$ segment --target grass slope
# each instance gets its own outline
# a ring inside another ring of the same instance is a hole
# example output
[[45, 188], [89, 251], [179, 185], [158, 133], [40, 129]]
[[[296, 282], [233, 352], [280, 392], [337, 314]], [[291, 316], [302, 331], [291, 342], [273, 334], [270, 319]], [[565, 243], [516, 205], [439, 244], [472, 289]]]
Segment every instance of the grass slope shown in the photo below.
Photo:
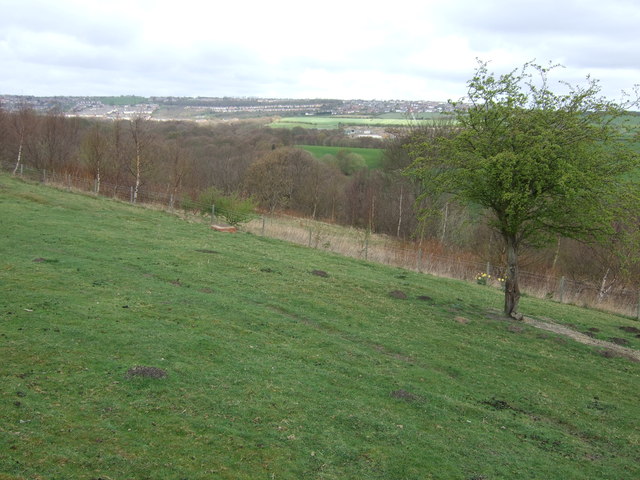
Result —
[[384, 153], [384, 149], [370, 148], [348, 147], [320, 146], [308, 145], [297, 145], [297, 147], [305, 150], [312, 154], [315, 158], [320, 159], [327, 154], [335, 156], [339, 151], [344, 150], [361, 155], [370, 169], [376, 169], [381, 167]]
[[[640, 366], [623, 358], [606, 358], [595, 349], [501, 319], [490, 308], [501, 305], [499, 291], [379, 266], [247, 234], [221, 234], [160, 212], [25, 183], [0, 175], [0, 479], [12, 479], [390, 479], [637, 479], [640, 475], [640, 445], [638, 393]], [[525, 312], [600, 330], [597, 335], [634, 337], [617, 328], [639, 326], [632, 320], [524, 298], [521, 304]], [[165, 379], [126, 375], [136, 365], [166, 370]]]

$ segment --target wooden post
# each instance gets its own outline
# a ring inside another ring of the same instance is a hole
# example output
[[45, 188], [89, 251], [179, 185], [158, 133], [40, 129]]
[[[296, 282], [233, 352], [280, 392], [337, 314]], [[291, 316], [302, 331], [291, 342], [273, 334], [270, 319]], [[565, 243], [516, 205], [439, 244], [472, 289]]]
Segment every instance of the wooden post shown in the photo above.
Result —
[[215, 204], [212, 204], [211, 215], [211, 224], [214, 224], [215, 222]]
[[560, 280], [560, 284], [559, 291], [560, 289], [559, 295], [559, 299], [560, 303], [563, 303], [564, 299], [565, 282], [565, 278], [563, 275]]
[[312, 243], [312, 227], [309, 227], [308, 245], [308, 247], [311, 247]]
[[420, 250], [419, 248], [417, 258], [417, 263], [416, 267], [417, 271], [421, 273], [422, 263], [423, 252], [421, 248]]
[[265, 236], [265, 232], [266, 216], [264, 215], [262, 215], [262, 228], [261, 235], [264, 236]]
[[23, 169], [24, 165], [22, 164], [20, 164], [20, 175], [23, 176]]
[[67, 174], [67, 183], [68, 189], [70, 192], [71, 188], [71, 175], [69, 174]]
[[46, 183], [46, 169], [43, 169], [43, 183]]
[[365, 236], [365, 247], [364, 251], [365, 253], [365, 260], [368, 260], [368, 256], [369, 238], [369, 234], [370, 236], [369, 230], [367, 230]]
[[130, 202], [133, 203], [134, 203], [134, 199], [133, 186], [131, 186], [130, 189]]

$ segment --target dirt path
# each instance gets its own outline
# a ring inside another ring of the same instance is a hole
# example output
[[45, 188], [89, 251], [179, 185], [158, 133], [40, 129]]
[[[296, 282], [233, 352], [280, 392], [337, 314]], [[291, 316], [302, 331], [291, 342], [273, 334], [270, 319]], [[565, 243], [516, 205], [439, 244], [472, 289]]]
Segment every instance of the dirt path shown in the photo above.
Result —
[[566, 336], [578, 342], [588, 345], [606, 348], [609, 351], [613, 352], [618, 355], [640, 363], [640, 351], [618, 345], [614, 343], [596, 339], [584, 334], [571, 329], [565, 326], [549, 322], [545, 322], [524, 316], [522, 322], [537, 328], [545, 330]]

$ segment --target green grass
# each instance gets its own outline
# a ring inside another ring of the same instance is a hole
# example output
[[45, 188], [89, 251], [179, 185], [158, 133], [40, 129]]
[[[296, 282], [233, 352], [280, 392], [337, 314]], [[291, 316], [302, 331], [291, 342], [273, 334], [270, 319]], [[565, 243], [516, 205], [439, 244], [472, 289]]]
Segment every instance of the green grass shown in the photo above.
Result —
[[118, 96], [97, 97], [101, 102], [107, 105], [121, 106], [128, 105], [136, 105], [140, 103], [145, 103], [149, 101], [146, 97], [142, 97], [133, 95], [124, 95]]
[[292, 128], [297, 127], [323, 129], [337, 129], [351, 126], [358, 127], [404, 127], [409, 126], [411, 122], [405, 118], [389, 118], [367, 117], [329, 116], [325, 117], [319, 116], [297, 116], [293, 117], [283, 117], [276, 121], [267, 125], [274, 128]]
[[[598, 350], [497, 317], [501, 294], [492, 289], [371, 264], [244, 233], [222, 234], [161, 212], [25, 183], [0, 175], [0, 479], [8, 479], [442, 479], [636, 479], [640, 476], [639, 365], [623, 358], [604, 358]], [[638, 349], [638, 340], [617, 327], [640, 325], [629, 319], [524, 297], [522, 311], [584, 328], [599, 327], [601, 336], [624, 336]], [[167, 378], [127, 377], [126, 371], [139, 365], [163, 368]], [[390, 291], [403, 290], [408, 299], [391, 298]], [[325, 270], [328, 278], [312, 274], [313, 270]]]
[[320, 159], [327, 154], [335, 156], [339, 151], [344, 150], [361, 155], [370, 169], [380, 168], [382, 163], [384, 153], [383, 149], [370, 148], [344, 147], [321, 146], [305, 145], [297, 145], [297, 147], [305, 150], [312, 154], [315, 158]]

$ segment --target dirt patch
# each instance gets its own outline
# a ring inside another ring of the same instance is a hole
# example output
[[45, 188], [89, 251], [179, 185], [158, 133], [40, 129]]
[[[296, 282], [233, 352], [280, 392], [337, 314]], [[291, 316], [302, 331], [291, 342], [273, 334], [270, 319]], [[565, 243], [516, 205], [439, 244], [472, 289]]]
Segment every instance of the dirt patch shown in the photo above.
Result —
[[509, 325], [507, 328], [508, 331], [512, 333], [522, 333], [524, 330], [525, 329], [521, 326], [519, 325]]
[[398, 299], [406, 300], [408, 298], [406, 294], [403, 291], [399, 290], [394, 290], [388, 293], [391, 298]]
[[399, 389], [391, 392], [390, 395], [393, 398], [404, 400], [410, 402], [415, 402], [420, 400], [419, 396], [403, 389]]
[[144, 366], [137, 366], [128, 370], [125, 375], [127, 378], [138, 377], [158, 379], [167, 377], [167, 372], [164, 370], [156, 367]]
[[523, 322], [536, 328], [556, 333], [567, 337], [584, 344], [592, 346], [602, 347], [606, 349], [599, 353], [607, 358], [619, 357], [623, 357], [636, 362], [640, 362], [640, 351], [629, 348], [610, 342], [593, 338], [587, 335], [574, 330], [566, 326], [557, 324], [552, 322], [546, 322], [528, 317], [523, 317]]
[[199, 292], [203, 293], [210, 294], [214, 292], [212, 289], [208, 288], [204, 287], [206, 288], [203, 288], [199, 289]]
[[464, 317], [458, 316], [456, 316], [455, 319], [456, 322], [460, 324], [466, 325], [470, 323], [470, 320]]
[[434, 301], [432, 297], [425, 295], [421, 295], [417, 297], [418, 300], [423, 301], [429, 302], [433, 303]]
[[617, 345], [627, 346], [630, 342], [626, 339], [617, 337], [611, 337], [613, 338], [609, 338], [609, 341], [616, 344]]
[[280, 274], [282, 273], [269, 267], [265, 267], [260, 269], [260, 271], [264, 273], [275, 273]]
[[48, 259], [40, 257], [33, 259], [34, 264], [35, 263], [58, 263], [58, 260], [54, 259]]
[[640, 334], [640, 329], [637, 328], [632, 326], [620, 326], [619, 329], [625, 332], [635, 334]]
[[515, 410], [509, 403], [504, 400], [493, 398], [492, 399], [479, 402], [482, 404], [487, 405], [491, 407], [496, 410]]
[[329, 276], [329, 275], [326, 271], [320, 270], [313, 270], [310, 274], [324, 278], [330, 277]]
[[195, 251], [200, 253], [211, 254], [219, 254], [219, 252], [214, 250], [204, 249], [196, 249]]

